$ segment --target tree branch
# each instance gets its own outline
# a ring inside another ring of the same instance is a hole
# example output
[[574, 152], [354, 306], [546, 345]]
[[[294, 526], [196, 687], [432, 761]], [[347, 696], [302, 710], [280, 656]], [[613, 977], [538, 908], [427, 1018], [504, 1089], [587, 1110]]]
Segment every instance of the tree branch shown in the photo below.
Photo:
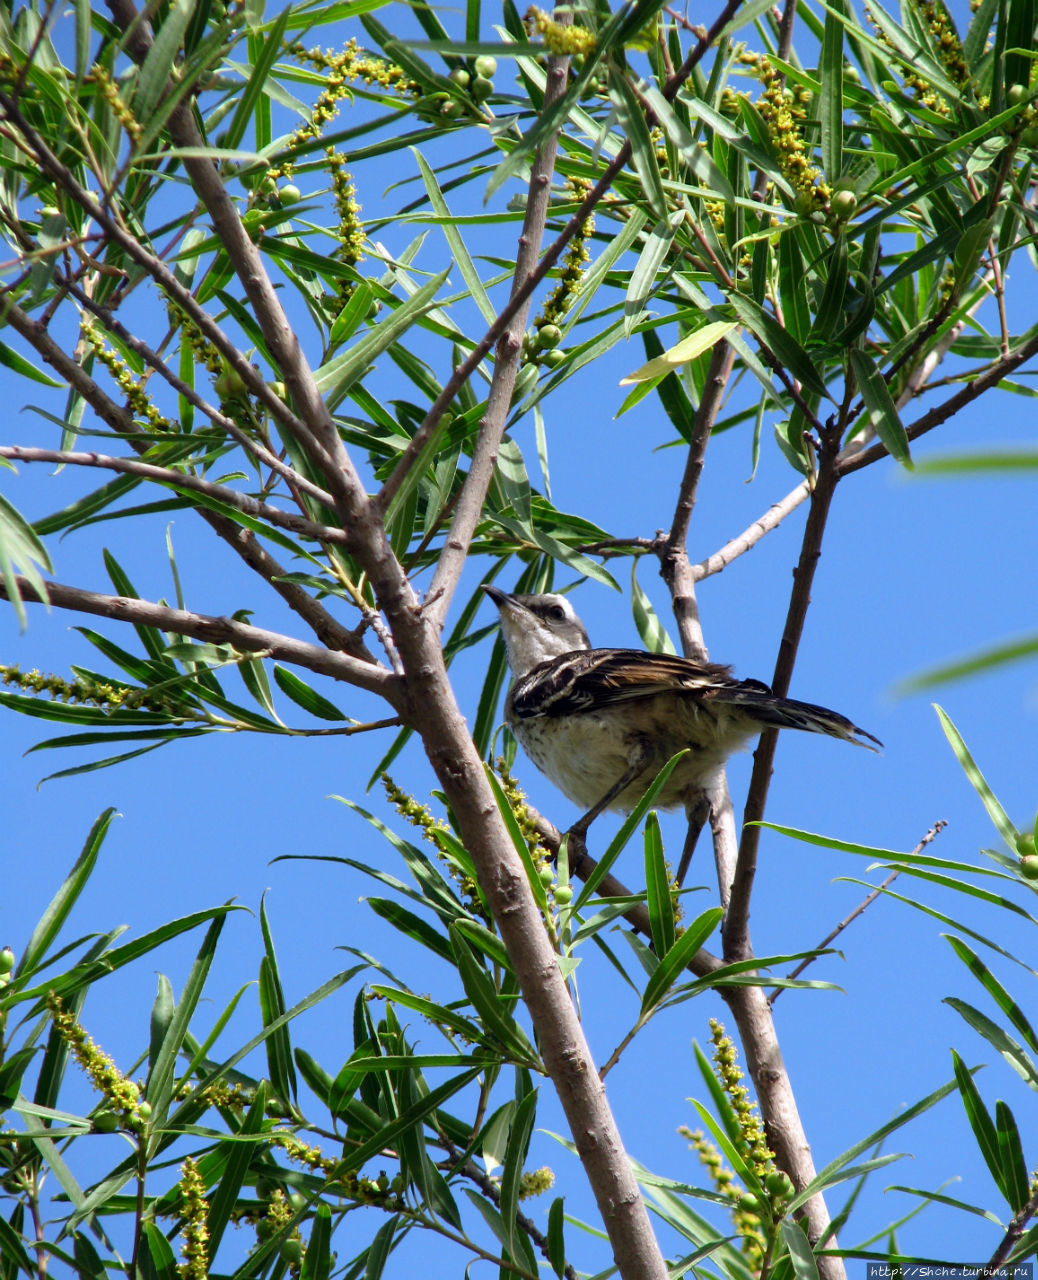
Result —
[[[530, 294], [514, 312], [497, 345], [486, 410], [445, 542], [436, 565], [426, 601], [430, 619], [441, 626], [464, 567], [471, 541], [492, 480], [517, 377], [530, 301]], [[511, 289], [512, 299], [520, 292], [523, 282], [534, 273], [547, 219], [557, 148], [557, 133], [551, 133], [538, 150], [533, 163], [523, 225], [518, 244], [517, 261]], [[544, 104], [546, 109], [566, 93], [570, 58], [551, 56], [548, 61]], [[561, 11], [558, 18], [563, 25], [572, 25], [572, 13]], [[399, 473], [399, 463], [387, 482]], [[378, 500], [385, 500], [385, 488]]]
[[315, 540], [349, 546], [349, 535], [341, 529], [320, 524], [260, 501], [244, 493], [176, 469], [158, 466], [136, 459], [115, 457], [92, 452], [61, 450], [12, 445], [0, 447], [0, 457], [27, 463], [41, 462], [101, 469], [130, 475], [201, 495], [284, 529]]
[[[139, 599], [93, 592], [69, 585], [53, 582], [47, 583], [43, 595], [39, 594], [26, 578], [16, 574], [19, 593], [24, 600], [102, 617], [135, 626], [144, 625], [205, 642], [229, 645], [242, 653], [261, 653], [352, 685], [383, 697], [399, 712], [404, 702], [400, 679], [384, 666], [225, 617], [200, 614]], [[10, 599], [6, 587], [0, 582], [0, 598]]]

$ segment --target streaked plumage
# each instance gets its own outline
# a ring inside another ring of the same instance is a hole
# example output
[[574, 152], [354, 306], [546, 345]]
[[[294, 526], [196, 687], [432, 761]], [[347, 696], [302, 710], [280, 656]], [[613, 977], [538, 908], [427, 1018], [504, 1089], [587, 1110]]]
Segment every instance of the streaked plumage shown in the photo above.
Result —
[[667, 760], [686, 746], [691, 750], [674, 771], [656, 803], [660, 808], [691, 807], [730, 755], [769, 726], [824, 733], [864, 747], [879, 741], [838, 713], [819, 706], [777, 697], [760, 681], [735, 679], [727, 666], [629, 649], [594, 649], [570, 603], [560, 595], [510, 596], [495, 587], [484, 587], [500, 612], [505, 647], [515, 680], [506, 700], [505, 719], [532, 762], [573, 802], [590, 810], [636, 766], [639, 773], [606, 806], [629, 810]]

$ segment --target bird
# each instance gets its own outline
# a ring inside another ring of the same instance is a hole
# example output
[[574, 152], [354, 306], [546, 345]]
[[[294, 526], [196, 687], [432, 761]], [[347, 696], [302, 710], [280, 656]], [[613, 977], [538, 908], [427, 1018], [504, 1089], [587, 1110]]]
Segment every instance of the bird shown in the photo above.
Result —
[[874, 750], [884, 744], [841, 714], [820, 706], [776, 696], [765, 682], [734, 677], [730, 666], [628, 648], [592, 648], [586, 629], [568, 599], [561, 594], [510, 594], [488, 583], [482, 588], [498, 609], [507, 660], [514, 679], [505, 700], [505, 721], [529, 758], [569, 800], [587, 811], [571, 830], [584, 834], [591, 821], [606, 809], [631, 810], [669, 759], [687, 748], [654, 801], [657, 808], [695, 810], [726, 760], [766, 728], [791, 728], [821, 733]]

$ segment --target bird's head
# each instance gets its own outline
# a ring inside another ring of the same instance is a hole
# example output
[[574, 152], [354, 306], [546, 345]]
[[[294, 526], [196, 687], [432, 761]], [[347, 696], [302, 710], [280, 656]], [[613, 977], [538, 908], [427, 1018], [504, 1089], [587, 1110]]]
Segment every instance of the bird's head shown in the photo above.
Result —
[[570, 603], [564, 596], [556, 594], [530, 595], [509, 594], [492, 585], [484, 585], [483, 589], [498, 608], [509, 666], [516, 677], [521, 677], [542, 662], [571, 652], [590, 649], [591, 645], [586, 630]]

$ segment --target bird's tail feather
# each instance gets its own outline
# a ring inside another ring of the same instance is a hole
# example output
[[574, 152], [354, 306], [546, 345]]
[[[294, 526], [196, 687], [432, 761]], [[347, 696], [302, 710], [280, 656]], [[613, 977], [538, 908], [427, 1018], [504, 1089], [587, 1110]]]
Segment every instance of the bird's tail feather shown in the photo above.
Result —
[[878, 738], [855, 725], [843, 715], [821, 706], [778, 697], [767, 689], [751, 687], [733, 690], [730, 701], [742, 707], [764, 725], [777, 728], [789, 728], [829, 735], [875, 751], [884, 745]]

